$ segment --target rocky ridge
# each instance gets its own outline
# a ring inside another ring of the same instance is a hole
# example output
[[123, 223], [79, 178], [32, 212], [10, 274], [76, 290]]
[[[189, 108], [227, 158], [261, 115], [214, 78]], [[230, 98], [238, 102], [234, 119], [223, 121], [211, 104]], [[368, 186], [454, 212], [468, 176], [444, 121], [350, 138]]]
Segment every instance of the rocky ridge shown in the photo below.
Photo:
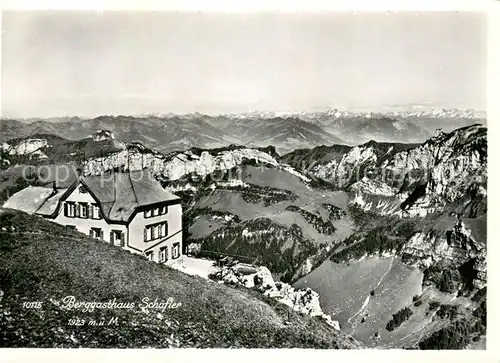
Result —
[[486, 159], [487, 153], [486, 128], [480, 125], [476, 125], [456, 130], [450, 133], [439, 132], [433, 137], [421, 145], [406, 145], [370, 142], [353, 148], [339, 159], [320, 161], [310, 160], [307, 166], [307, 176], [329, 182], [340, 188], [348, 189], [355, 194], [352, 203], [367, 211], [379, 212], [385, 215], [414, 216], [424, 216], [437, 211], [442, 211], [447, 204], [452, 203], [472, 193], [477, 196], [486, 197]]
[[448, 133], [438, 130], [434, 136], [421, 145], [407, 145], [370, 142], [350, 149], [343, 155], [326, 161], [321, 155], [329, 152], [323, 149], [319, 155], [315, 149], [298, 151], [291, 155], [282, 156], [284, 160], [297, 167], [296, 163], [306, 161], [308, 178], [326, 181], [350, 193], [349, 205], [357, 211], [359, 228], [369, 231], [374, 227], [379, 231], [377, 224], [389, 226], [400, 221], [413, 221], [414, 227], [401, 233], [396, 228], [380, 233], [389, 235], [389, 239], [368, 239], [363, 234], [352, 240], [361, 252], [366, 248], [361, 245], [371, 243], [380, 244], [380, 252], [403, 256], [405, 261], [424, 270], [460, 270], [460, 274], [454, 274], [455, 284], [453, 290], [470, 289], [480, 289], [486, 285], [486, 224], [487, 202], [487, 129], [481, 125], [472, 125]]
[[253, 162], [254, 164], [277, 168], [299, 177], [306, 182], [310, 179], [288, 165], [279, 163], [275, 158], [268, 153], [257, 149], [238, 147], [233, 147], [210, 150], [190, 150], [183, 152], [176, 152], [166, 155], [146, 148], [139, 144], [129, 144], [127, 149], [104, 157], [91, 158], [84, 163], [84, 174], [89, 175], [94, 175], [121, 167], [125, 170], [137, 170], [148, 169], [154, 176], [167, 181], [174, 181], [190, 174], [196, 174], [197, 177], [202, 178], [217, 171], [230, 170], [240, 165], [245, 161]]
[[254, 288], [261, 292], [266, 296], [275, 299], [279, 302], [288, 306], [299, 313], [313, 317], [321, 317], [329, 325], [340, 331], [340, 324], [336, 321], [332, 320], [330, 316], [324, 313], [320, 305], [318, 293], [309, 288], [297, 290], [288, 284], [281, 282], [275, 282], [270, 271], [265, 266], [261, 266], [256, 269], [250, 268], [245, 271], [234, 267], [225, 267], [212, 276], [213, 279], [230, 284], [237, 284], [249, 288]]

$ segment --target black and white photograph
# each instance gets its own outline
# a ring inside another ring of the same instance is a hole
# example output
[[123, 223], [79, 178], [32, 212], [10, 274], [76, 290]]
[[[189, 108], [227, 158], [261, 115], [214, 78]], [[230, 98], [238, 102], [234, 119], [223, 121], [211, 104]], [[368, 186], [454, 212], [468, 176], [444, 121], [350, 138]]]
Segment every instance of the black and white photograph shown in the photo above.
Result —
[[0, 348], [247, 348], [281, 348], [363, 350], [485, 350], [487, 341], [487, 50], [488, 15], [480, 11], [379, 11], [257, 12], [6, 10], [2, 12], [0, 155]]

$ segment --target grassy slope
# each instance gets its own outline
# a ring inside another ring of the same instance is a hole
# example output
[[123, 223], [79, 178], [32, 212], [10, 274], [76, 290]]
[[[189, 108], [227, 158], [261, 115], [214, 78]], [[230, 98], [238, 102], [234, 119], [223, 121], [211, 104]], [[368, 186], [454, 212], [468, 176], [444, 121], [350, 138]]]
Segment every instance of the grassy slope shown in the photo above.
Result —
[[[0, 347], [249, 347], [303, 347], [326, 348], [357, 348], [360, 344], [317, 319], [291, 313], [292, 324], [286, 324], [289, 309], [251, 290], [233, 288], [206, 281], [147, 261], [143, 258], [42, 219], [11, 210], [0, 210], [0, 291]], [[155, 309], [146, 314], [137, 308], [132, 310], [115, 310], [96, 309], [93, 313], [60, 309], [50, 299], [58, 301], [69, 294], [82, 301], [108, 301], [114, 298], [122, 302], [135, 302], [137, 306], [144, 297], [166, 300], [170, 297], [183, 304], [179, 309], [167, 309], [161, 317]], [[107, 320], [118, 316], [119, 325], [88, 326], [71, 326], [66, 323], [71, 318]], [[24, 301], [43, 301], [43, 308], [39, 310], [22, 308]]]
[[[476, 320], [471, 317], [472, 311], [478, 308], [478, 304], [465, 297], [455, 298], [453, 294], [444, 293], [433, 287], [422, 286], [422, 273], [416, 269], [403, 265], [399, 259], [395, 259], [394, 264], [381, 281], [379, 278], [386, 270], [381, 262], [391, 260], [378, 255], [381, 249], [387, 252], [393, 247], [404, 244], [410, 236], [419, 231], [427, 232], [431, 229], [444, 233], [455, 225], [457, 219], [444, 214], [436, 217], [404, 219], [382, 217], [361, 212], [351, 207], [350, 212], [359, 227], [359, 232], [353, 235], [360, 237], [338, 247], [331, 257], [331, 261], [326, 261], [318, 268], [298, 281], [294, 286], [298, 288], [308, 286], [319, 292], [325, 311], [339, 321], [344, 330], [366, 345], [388, 348], [417, 347], [433, 334], [447, 335], [441, 329], [455, 329], [448, 327], [456, 321], [462, 320], [475, 326], [464, 332], [457, 333], [463, 340], [461, 347], [472, 339], [479, 338], [478, 346], [485, 345], [481, 335], [483, 327], [474, 325]], [[451, 303], [459, 307], [458, 319], [439, 318], [432, 313], [428, 313], [428, 305], [432, 300], [444, 304]], [[413, 315], [399, 327], [390, 332], [385, 329], [385, 325], [396, 311], [410, 305]], [[478, 240], [485, 240], [485, 216], [474, 219], [464, 218], [464, 222]], [[453, 337], [442, 340], [439, 336], [430, 343], [425, 343], [425, 349], [450, 348], [458, 338]], [[424, 293], [419, 307], [412, 305], [412, 296]], [[368, 304], [362, 309], [370, 291], [379, 280], [380, 284], [369, 299]], [[367, 231], [376, 232], [372, 233], [370, 238], [361, 238]], [[346, 323], [350, 317], [354, 325]], [[368, 253], [369, 257], [357, 261]], [[336, 300], [340, 293], [344, 299]], [[377, 331], [378, 339], [372, 339]], [[361, 309], [363, 313], [354, 316]]]

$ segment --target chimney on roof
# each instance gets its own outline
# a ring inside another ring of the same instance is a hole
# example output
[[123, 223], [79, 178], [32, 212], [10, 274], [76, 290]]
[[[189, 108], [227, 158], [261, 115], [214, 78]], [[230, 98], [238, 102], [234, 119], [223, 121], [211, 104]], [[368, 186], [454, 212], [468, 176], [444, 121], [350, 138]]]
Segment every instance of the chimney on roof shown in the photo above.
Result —
[[113, 176], [113, 189], [114, 197], [114, 201], [116, 201], [117, 194], [116, 189], [116, 184], [117, 186], [116, 179], [116, 172], [112, 170]]
[[49, 197], [49, 198], [57, 194], [57, 187], [55, 179], [52, 184], [52, 191]]

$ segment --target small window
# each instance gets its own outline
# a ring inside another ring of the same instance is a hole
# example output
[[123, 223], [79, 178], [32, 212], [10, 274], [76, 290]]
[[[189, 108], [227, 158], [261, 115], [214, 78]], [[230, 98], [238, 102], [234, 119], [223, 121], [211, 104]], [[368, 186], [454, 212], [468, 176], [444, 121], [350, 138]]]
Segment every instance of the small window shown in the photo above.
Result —
[[75, 217], [75, 203], [73, 202], [66, 202], [64, 205], [64, 215], [67, 217], [71, 217], [71, 218]]
[[93, 227], [93, 228], [90, 229], [90, 236], [93, 238], [98, 239], [102, 239], [103, 235], [102, 233], [102, 229]]
[[148, 210], [144, 212], [144, 217], [146, 218], [150, 218], [151, 216], [151, 210]]
[[160, 248], [159, 253], [159, 262], [161, 263], [165, 263], [168, 259], [168, 251], [167, 247], [162, 247], [164, 248]]
[[165, 237], [166, 235], [166, 223], [161, 223], [159, 227], [160, 227], [160, 232], [159, 230], [160, 237]]
[[87, 192], [86, 188], [84, 186], [80, 186], [79, 188], [79, 192], [82, 194], [86, 194]]
[[99, 206], [95, 203], [92, 203], [90, 209], [89, 208], [90, 214], [90, 218], [95, 219], [101, 219], [102, 217], [101, 215]]
[[151, 226], [147, 226], [146, 228], [145, 226], [144, 239], [146, 241], [150, 241], [152, 238], [152, 230]]
[[180, 257], [180, 243], [174, 243], [172, 247], [172, 259], [176, 259]]
[[146, 257], [149, 261], [153, 261], [153, 253], [154, 252], [150, 251], [145, 253]]
[[158, 230], [159, 232], [159, 226], [157, 225], [153, 225], [152, 228], [152, 239], [157, 239], [159, 236]]
[[154, 208], [153, 211], [153, 216], [158, 216], [160, 211], [160, 209], [158, 208]]
[[161, 213], [162, 215], [167, 214], [167, 206], [162, 206], [161, 209]]
[[110, 243], [117, 246], [124, 246], [124, 242], [123, 235], [122, 231], [116, 230], [112, 230], [110, 233]]
[[81, 219], [82, 218], [88, 218], [89, 214], [89, 207], [87, 203], [79, 203], [80, 211], [79, 215]]

